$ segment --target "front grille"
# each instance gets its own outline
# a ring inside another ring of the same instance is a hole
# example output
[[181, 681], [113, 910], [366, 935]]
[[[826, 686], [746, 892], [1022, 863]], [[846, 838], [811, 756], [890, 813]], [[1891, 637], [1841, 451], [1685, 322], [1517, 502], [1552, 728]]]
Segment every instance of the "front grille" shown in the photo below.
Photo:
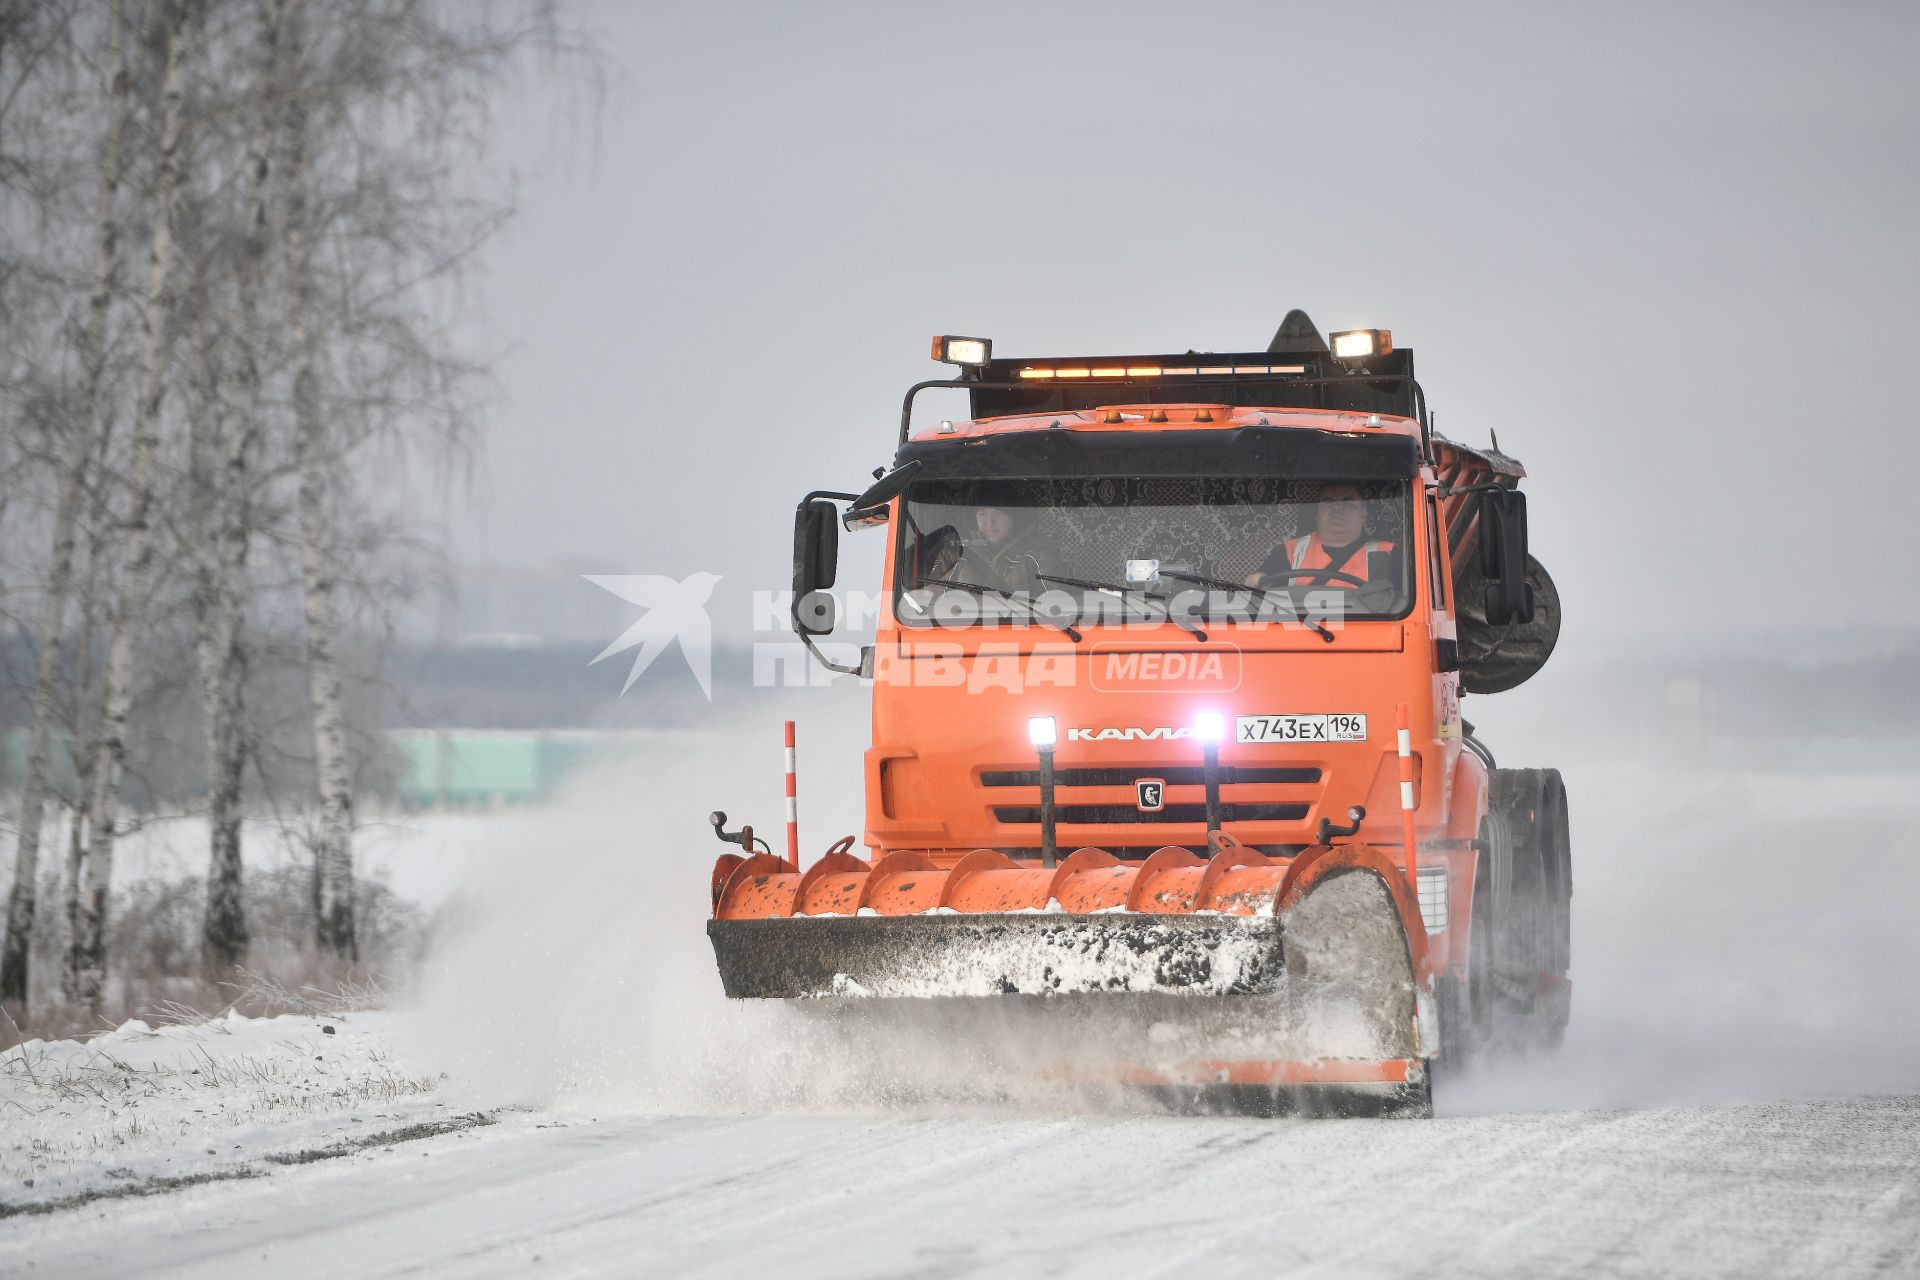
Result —
[[[1063, 825], [1100, 825], [1154, 823], [1203, 823], [1207, 820], [1205, 804], [1171, 804], [1158, 811], [1143, 811], [1132, 805], [1056, 805], [1056, 821]], [[1303, 803], [1228, 803], [1221, 806], [1223, 822], [1257, 822], [1300, 821], [1308, 815], [1310, 805]], [[1041, 823], [1041, 809], [1037, 806], [996, 807], [993, 811], [997, 822], [1012, 825]]]
[[[1055, 786], [1132, 786], [1139, 778], [1160, 778], [1170, 786], [1205, 784], [1205, 769], [1198, 766], [1178, 766], [1156, 769], [1149, 767], [1112, 768], [1059, 768], [1055, 770]], [[1250, 767], [1221, 767], [1218, 771], [1222, 785], [1251, 784], [1315, 784], [1322, 780], [1322, 771], [1316, 768]], [[981, 773], [981, 784], [988, 787], [1037, 787], [1042, 784], [1038, 769], [990, 771]]]

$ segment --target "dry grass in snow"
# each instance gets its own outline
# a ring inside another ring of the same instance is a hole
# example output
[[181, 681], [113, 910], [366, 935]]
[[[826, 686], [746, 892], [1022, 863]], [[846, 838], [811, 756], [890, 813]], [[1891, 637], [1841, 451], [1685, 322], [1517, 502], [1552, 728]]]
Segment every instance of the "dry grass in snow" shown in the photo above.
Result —
[[[160, 1015], [172, 1024], [132, 1020], [91, 1040], [28, 1041], [0, 1053], [0, 1216], [40, 1204], [165, 1180], [227, 1175], [255, 1160], [340, 1142], [356, 1135], [433, 1118], [446, 1110], [435, 1098], [441, 1077], [410, 1072], [392, 1060], [384, 1027], [385, 1015], [342, 1011], [204, 1019], [177, 1005]], [[312, 1003], [316, 995], [283, 994]]]

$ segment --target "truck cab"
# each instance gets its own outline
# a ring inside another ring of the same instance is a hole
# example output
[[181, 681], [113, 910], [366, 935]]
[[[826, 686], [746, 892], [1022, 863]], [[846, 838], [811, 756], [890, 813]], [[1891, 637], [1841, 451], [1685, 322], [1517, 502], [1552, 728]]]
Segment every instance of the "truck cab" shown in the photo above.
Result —
[[[1406, 418], [1339, 410], [1243, 408], [1211, 402], [1147, 403], [1119, 399], [1089, 408], [987, 418], [916, 432], [898, 459], [920, 469], [890, 512], [885, 601], [875, 640], [874, 737], [867, 759], [869, 843], [954, 858], [978, 846], [1037, 856], [1041, 841], [1033, 721], [1054, 721], [1059, 839], [1141, 857], [1165, 845], [1203, 849], [1207, 839], [1202, 747], [1218, 734], [1220, 823], [1244, 844], [1276, 852], [1310, 846], [1323, 819], [1345, 827], [1353, 807], [1390, 816], [1399, 787], [1392, 732], [1398, 703], [1413, 707], [1425, 786], [1443, 787], [1459, 752], [1460, 716], [1444, 549], [1433, 544], [1432, 486], [1420, 467], [1418, 425]], [[1342, 519], [1359, 525], [1335, 568], [1318, 525]]]
[[[867, 845], [878, 853], [912, 849], [945, 863], [978, 848], [1041, 857], [1043, 816], [1064, 847], [1100, 846], [1125, 859], [1173, 845], [1204, 853], [1211, 828], [1273, 855], [1372, 834], [1401, 807], [1395, 720], [1407, 708], [1416, 760], [1414, 791], [1423, 841], [1471, 841], [1487, 767], [1464, 749], [1454, 559], [1475, 549], [1449, 543], [1468, 496], [1517, 498], [1518, 464], [1434, 439], [1410, 353], [1379, 329], [1335, 334], [1330, 344], [1296, 311], [1266, 353], [995, 360], [984, 339], [936, 338], [935, 356], [962, 362], [960, 378], [919, 384], [908, 395], [893, 469], [845, 513], [847, 529], [885, 528], [885, 592], [867, 672], [873, 677], [873, 740], [865, 761]], [[830, 501], [803, 503], [796, 557], [796, 629], [817, 634], [820, 562], [807, 526], [839, 518]], [[934, 386], [968, 391], [975, 417], [911, 426], [915, 396]], [[1044, 815], [1035, 743], [1051, 737], [1054, 812]], [[1526, 591], [1523, 541], [1519, 561], [1493, 567], [1515, 597]]]

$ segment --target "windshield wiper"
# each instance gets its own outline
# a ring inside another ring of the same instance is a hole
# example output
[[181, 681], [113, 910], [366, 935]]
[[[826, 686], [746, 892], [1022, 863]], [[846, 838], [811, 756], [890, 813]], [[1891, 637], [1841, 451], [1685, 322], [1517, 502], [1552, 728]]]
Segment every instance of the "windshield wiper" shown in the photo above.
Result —
[[1203, 642], [1208, 639], [1207, 633], [1198, 626], [1174, 614], [1166, 600], [1141, 588], [1041, 573], [1036, 575], [1041, 580], [1100, 592], [1118, 597], [1125, 603], [1135, 594], [1158, 607], [1162, 617]]
[[1262, 601], [1276, 598], [1284, 601], [1288, 612], [1297, 621], [1319, 634], [1324, 641], [1330, 643], [1336, 639], [1334, 633], [1323, 624], [1301, 613], [1291, 597], [1265, 588], [1250, 587], [1219, 578], [1163, 568], [1158, 570], [1160, 577], [1168, 577], [1230, 592], [1250, 591], [1256, 593]]
[[945, 578], [926, 577], [919, 580], [920, 585], [931, 585], [965, 591], [982, 597], [990, 593], [1025, 610], [1029, 618], [1060, 631], [1076, 644], [1082, 640], [1082, 634], [1071, 624], [1047, 616], [1026, 600], [996, 587]]

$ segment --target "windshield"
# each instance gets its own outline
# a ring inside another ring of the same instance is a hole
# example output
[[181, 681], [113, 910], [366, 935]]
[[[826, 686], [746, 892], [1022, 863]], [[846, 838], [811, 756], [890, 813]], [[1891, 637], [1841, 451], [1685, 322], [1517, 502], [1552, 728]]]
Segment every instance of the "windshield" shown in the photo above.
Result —
[[1163, 621], [1170, 603], [1186, 616], [1239, 622], [1287, 616], [1354, 619], [1404, 616], [1411, 602], [1407, 573], [1410, 488], [1406, 481], [1150, 478], [924, 481], [908, 490], [901, 523], [895, 612], [906, 625], [1033, 624], [1038, 616], [1068, 621]]

